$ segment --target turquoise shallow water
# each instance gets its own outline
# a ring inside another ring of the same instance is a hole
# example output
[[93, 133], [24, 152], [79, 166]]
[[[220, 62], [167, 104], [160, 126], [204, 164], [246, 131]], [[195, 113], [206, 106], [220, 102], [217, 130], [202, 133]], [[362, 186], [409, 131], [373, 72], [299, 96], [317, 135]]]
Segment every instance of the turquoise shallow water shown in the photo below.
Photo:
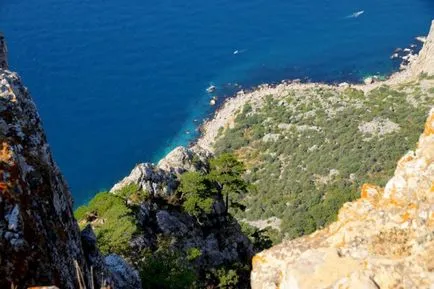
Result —
[[[384, 0], [346, 1], [342, 0], [282, 1], [249, 0], [185, 1], [164, 0], [160, 1], [76, 0], [38, 0], [0, 1], [0, 28], [6, 35], [9, 46], [11, 68], [19, 72], [30, 89], [39, 109], [56, 159], [69, 182], [77, 205], [83, 203], [96, 192], [107, 188], [128, 173], [135, 163], [143, 161], [156, 161], [166, 152], [177, 145], [186, 144], [194, 138], [197, 123], [212, 112], [205, 88], [213, 83], [220, 88], [216, 93], [221, 99], [236, 90], [230, 83], [237, 83], [244, 87], [251, 87], [264, 82], [278, 82], [283, 79], [298, 78], [329, 82], [358, 81], [365, 75], [374, 73], [389, 74], [398, 66], [388, 58], [395, 48], [411, 45], [415, 36], [426, 34], [434, 14], [434, 0]], [[366, 11], [357, 18], [347, 16], [362, 10]]]

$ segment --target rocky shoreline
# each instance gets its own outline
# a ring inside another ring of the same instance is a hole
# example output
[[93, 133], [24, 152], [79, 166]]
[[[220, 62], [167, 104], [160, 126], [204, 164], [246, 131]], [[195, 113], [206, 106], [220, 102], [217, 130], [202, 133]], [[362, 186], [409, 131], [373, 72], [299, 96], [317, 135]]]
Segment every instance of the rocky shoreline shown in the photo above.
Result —
[[200, 127], [201, 135], [192, 146], [193, 149], [200, 148], [213, 152], [213, 144], [217, 137], [220, 129], [233, 125], [236, 115], [243, 107], [248, 102], [254, 106], [260, 106], [267, 96], [272, 95], [276, 98], [282, 97], [286, 95], [288, 90], [301, 90], [317, 88], [323, 88], [344, 90], [350, 87], [367, 92], [383, 85], [393, 86], [414, 80], [422, 73], [434, 74], [434, 22], [433, 20], [428, 36], [424, 40], [424, 44], [418, 55], [408, 59], [408, 65], [402, 70], [391, 75], [387, 80], [381, 81], [372, 79], [364, 84], [355, 84], [341, 83], [337, 85], [333, 85], [322, 83], [301, 83], [298, 81], [283, 81], [281, 84], [275, 85], [264, 84], [259, 86], [251, 92], [239, 91], [235, 96], [228, 98], [216, 112], [212, 118], [208, 120]]

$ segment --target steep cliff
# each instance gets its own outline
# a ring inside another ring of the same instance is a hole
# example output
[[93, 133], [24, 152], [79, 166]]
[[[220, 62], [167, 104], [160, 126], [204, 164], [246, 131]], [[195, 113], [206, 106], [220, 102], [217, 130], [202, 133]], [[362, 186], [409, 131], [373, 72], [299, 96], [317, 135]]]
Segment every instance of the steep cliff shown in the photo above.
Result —
[[[94, 235], [90, 230], [81, 234], [72, 213], [72, 198], [66, 183], [52, 157], [38, 113], [29, 93], [16, 73], [8, 71], [5, 42], [3, 37], [0, 37], [0, 288], [26, 288], [30, 286], [55, 285], [61, 288], [77, 288], [81, 285], [91, 289], [92, 270], [95, 280], [93, 288], [100, 288], [101, 281], [112, 283], [112, 275], [95, 245]], [[113, 278], [118, 288], [137, 288], [128, 283], [116, 283], [117, 279]], [[138, 281], [137, 277], [130, 282]]]
[[411, 63], [409, 68], [407, 69], [410, 74], [417, 75], [421, 73], [426, 73], [430, 75], [434, 75], [434, 56], [433, 58], [434, 52], [434, 21], [432, 21], [431, 27], [429, 33], [427, 37], [424, 45], [414, 62]]
[[374, 185], [367, 184], [363, 186], [360, 199], [354, 202], [345, 204], [339, 213], [338, 221], [328, 227], [309, 236], [283, 243], [253, 257], [253, 267], [251, 284], [253, 289], [290, 288], [403, 288], [431, 288], [434, 283], [434, 153], [434, 108], [428, 118], [424, 131], [419, 140], [416, 151], [410, 151], [399, 161], [394, 176], [383, 189]]

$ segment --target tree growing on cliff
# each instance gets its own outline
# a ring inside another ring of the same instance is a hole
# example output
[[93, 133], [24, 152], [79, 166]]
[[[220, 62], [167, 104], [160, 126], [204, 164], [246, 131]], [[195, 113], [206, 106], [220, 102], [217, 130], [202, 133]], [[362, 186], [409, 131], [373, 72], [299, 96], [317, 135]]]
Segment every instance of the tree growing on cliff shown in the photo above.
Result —
[[[226, 208], [226, 212], [231, 205], [239, 206], [238, 202], [235, 201], [239, 196], [248, 192], [248, 185], [242, 177], [245, 171], [243, 163], [237, 160], [234, 155], [228, 153], [224, 153], [210, 161], [210, 168], [209, 179], [214, 182], [217, 190], [225, 199]], [[232, 198], [232, 201], [229, 199]]]
[[215, 191], [212, 187], [206, 175], [204, 175], [198, 172], [187, 172], [180, 176], [180, 184], [178, 190], [181, 194], [181, 199], [183, 202], [183, 207], [186, 212], [193, 216], [197, 218], [204, 214], [208, 214], [211, 212], [212, 206], [214, 200], [212, 195], [215, 195]]
[[248, 192], [248, 185], [241, 176], [245, 170], [244, 165], [231, 154], [223, 154], [218, 157], [210, 160], [210, 169], [209, 173], [205, 174], [197, 172], [187, 172], [181, 175], [178, 190], [185, 211], [194, 216], [198, 217], [202, 215], [211, 213], [212, 206], [214, 201], [220, 199], [224, 199], [226, 207], [226, 214], [229, 207], [231, 206], [240, 208], [242, 205], [235, 201], [239, 195]]

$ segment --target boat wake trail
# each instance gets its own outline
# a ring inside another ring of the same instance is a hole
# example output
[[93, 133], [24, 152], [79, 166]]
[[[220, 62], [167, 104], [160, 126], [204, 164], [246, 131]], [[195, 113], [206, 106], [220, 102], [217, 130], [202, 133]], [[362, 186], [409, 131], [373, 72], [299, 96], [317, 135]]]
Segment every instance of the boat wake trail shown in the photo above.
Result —
[[358, 11], [351, 14], [345, 17], [345, 18], [349, 19], [347, 18], [357, 18], [362, 15], [365, 11], [363, 10], [359, 11]]

